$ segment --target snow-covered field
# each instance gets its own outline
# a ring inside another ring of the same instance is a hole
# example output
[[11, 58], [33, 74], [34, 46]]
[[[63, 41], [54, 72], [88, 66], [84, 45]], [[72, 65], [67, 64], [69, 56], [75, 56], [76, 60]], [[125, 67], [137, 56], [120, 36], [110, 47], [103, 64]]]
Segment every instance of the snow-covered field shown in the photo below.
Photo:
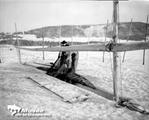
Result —
[[[146, 54], [145, 65], [142, 65], [143, 54], [143, 50], [138, 50], [140, 51], [136, 51], [126, 52], [125, 61], [124, 63], [120, 62], [120, 58], [122, 62], [123, 53], [119, 53], [120, 55], [119, 59], [120, 77], [119, 84], [120, 94], [133, 98], [144, 104], [149, 108], [149, 50], [146, 50]], [[81, 74], [85, 76], [93, 83], [99, 88], [101, 88], [110, 92], [113, 90], [112, 85], [113, 87], [112, 76], [112, 53], [105, 52], [105, 62], [102, 62], [103, 54], [103, 52], [79, 52], [79, 61], [77, 71], [77, 73]], [[42, 62], [42, 63], [53, 62], [57, 59], [58, 52], [45, 52], [45, 59], [43, 62], [42, 58], [42, 52], [33, 52], [21, 50], [22, 60], [24, 62]]]
[[[44, 83], [44, 81], [48, 83], [51, 88], [57, 92], [62, 93], [66, 96], [71, 96], [74, 91], [75, 95], [79, 90], [75, 88], [75, 89], [67, 84], [54, 79], [49, 78], [44, 74], [38, 71], [37, 72], [35, 68], [31, 68], [20, 65], [18, 67], [12, 64], [1, 65], [0, 72], [1, 88], [0, 92], [3, 94], [0, 94], [1, 101], [4, 105], [0, 109], [5, 109], [5, 106], [9, 104], [17, 103], [22, 106], [26, 107], [26, 105], [31, 106], [40, 106], [45, 107], [47, 111], [51, 114], [55, 116], [59, 115], [61, 117], [58, 119], [75, 119], [79, 120], [88, 119], [111, 120], [120, 120], [118, 119], [127, 120], [148, 120], [148, 116], [122, 108], [118, 109], [114, 107], [112, 102], [102, 98], [103, 97], [98, 97], [91, 95], [88, 101], [80, 103], [69, 105], [63, 103], [58, 100], [51, 100], [56, 98], [48, 93], [45, 94], [45, 92], [39, 88], [35, 87], [35, 85], [30, 83], [30, 81], [26, 79], [28, 75]], [[119, 89], [120, 87], [120, 93], [122, 96], [129, 97], [144, 107], [149, 109], [149, 50], [146, 50], [146, 59], [144, 67], [142, 64], [142, 60], [143, 50], [139, 50], [141, 51], [126, 52], [125, 62], [120, 64], [120, 84]], [[84, 76], [98, 88], [112, 93], [113, 89], [112, 74], [112, 53], [105, 53], [105, 63], [102, 62], [103, 52], [79, 52], [79, 61], [78, 65], [77, 72], [78, 73]], [[36, 62], [45, 63], [54, 62], [57, 58], [59, 52], [45, 52], [45, 60], [42, 60], [42, 52], [38, 52], [21, 50], [21, 59], [23, 63], [29, 63]], [[121, 57], [118, 59], [122, 58], [123, 53], [121, 53]]]

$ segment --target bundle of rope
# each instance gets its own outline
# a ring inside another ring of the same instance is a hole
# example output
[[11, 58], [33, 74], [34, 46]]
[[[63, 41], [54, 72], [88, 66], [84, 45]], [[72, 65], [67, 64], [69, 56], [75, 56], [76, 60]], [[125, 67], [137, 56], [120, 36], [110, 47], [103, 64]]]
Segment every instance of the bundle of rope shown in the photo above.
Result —
[[116, 107], [119, 107], [117, 108], [121, 107], [125, 107], [130, 110], [134, 111], [147, 115], [149, 115], [149, 110], [144, 108], [140, 105], [136, 103], [131, 101], [131, 99], [124, 98], [120, 98], [118, 104], [117, 102]]

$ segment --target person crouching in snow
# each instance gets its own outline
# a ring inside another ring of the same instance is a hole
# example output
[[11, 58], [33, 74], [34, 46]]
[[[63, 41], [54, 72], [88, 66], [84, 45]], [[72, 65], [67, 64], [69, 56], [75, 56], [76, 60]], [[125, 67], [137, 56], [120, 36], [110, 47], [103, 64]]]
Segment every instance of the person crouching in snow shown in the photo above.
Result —
[[[64, 78], [67, 73], [70, 60], [69, 61], [70, 51], [66, 52], [67, 51], [61, 51], [63, 52], [59, 52], [58, 57], [57, 59], [47, 71], [47, 74], [58, 78], [60, 79], [64, 79]], [[64, 47], [65, 46], [69, 46], [69, 45], [65, 40], [61, 42], [61, 46]]]
[[[62, 80], [73, 84], [78, 84], [76, 83], [82, 84], [86, 86], [87, 86], [91, 87], [95, 89], [95, 86], [89, 81], [84, 77], [76, 73], [76, 70], [78, 62], [78, 52], [71, 51], [71, 52], [69, 51], [65, 52], [67, 51], [64, 51], [60, 52], [57, 59], [53, 65], [52, 66], [52, 67], [47, 70], [47, 74], [53, 76]], [[66, 41], [62, 41], [61, 44], [61, 46], [69, 46], [69, 45]]]

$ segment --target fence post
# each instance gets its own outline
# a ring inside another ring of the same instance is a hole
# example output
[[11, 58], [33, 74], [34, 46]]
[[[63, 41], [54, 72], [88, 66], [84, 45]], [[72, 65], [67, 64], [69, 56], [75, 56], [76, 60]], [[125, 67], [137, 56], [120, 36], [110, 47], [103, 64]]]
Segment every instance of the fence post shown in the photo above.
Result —
[[[17, 33], [18, 35], [17, 30], [17, 26], [15, 22], [15, 29], [16, 35], [17, 47], [20, 46], [19, 39], [18, 41], [18, 37]], [[17, 48], [18, 58], [19, 58], [19, 62], [21, 65], [21, 56], [20, 49]]]
[[[42, 44], [42, 48], [44, 49], [44, 34], [43, 27], [42, 28], [42, 41], [43, 39]], [[45, 57], [44, 50], [41, 52], [43, 53], [43, 60], [45, 60]]]
[[[115, 51], [113, 53], [113, 86], [114, 98], [117, 103], [119, 101], [118, 84], [119, 77], [118, 64], [118, 56], [119, 58], [118, 53], [119, 52]], [[118, 19], [117, 15], [118, 17], [118, 11], [117, 13], [118, 9], [118, 5], [119, 1], [117, 0], [113, 0], [113, 44], [116, 44], [118, 40]]]

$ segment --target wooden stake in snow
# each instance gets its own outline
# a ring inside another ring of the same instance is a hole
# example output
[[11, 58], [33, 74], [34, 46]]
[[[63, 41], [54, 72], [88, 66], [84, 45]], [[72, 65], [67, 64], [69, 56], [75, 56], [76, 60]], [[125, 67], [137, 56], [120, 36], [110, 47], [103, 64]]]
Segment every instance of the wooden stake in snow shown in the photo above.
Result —
[[74, 26], [72, 24], [71, 29], [71, 45], [73, 45], [73, 32]]
[[[145, 43], [147, 39], [148, 27], [148, 17], [147, 15], [146, 27], [145, 39]], [[145, 50], [144, 48], [143, 55], [143, 66], [145, 63]]]
[[[106, 41], [107, 35], [108, 25], [108, 21], [107, 19], [107, 24], [105, 32], [105, 43]], [[105, 50], [103, 53], [103, 63], [104, 61]]]
[[[20, 45], [18, 38], [18, 37], [17, 33], [18, 35], [17, 30], [17, 26], [15, 22], [15, 29], [16, 35], [17, 47], [21, 46]], [[19, 62], [21, 65], [21, 56], [20, 49], [17, 49], [18, 53]]]
[[[43, 50], [44, 48], [44, 35], [43, 26], [42, 28], [42, 41], [43, 39], [42, 45]], [[43, 60], [45, 60], [45, 57], [44, 50], [42, 51], [43, 55]]]
[[[119, 73], [118, 68], [118, 53], [119, 52], [115, 51], [113, 53], [113, 87], [114, 97], [116, 98], [114, 98], [117, 103], [119, 101], [118, 88]], [[116, 44], [118, 40], [118, 16], [117, 18], [118, 14], [118, 7], [119, 1], [117, 0], [113, 0], [113, 44], [117, 45]]]
[[[131, 21], [128, 34], [127, 42], [128, 42], [130, 35], [132, 27], [132, 18]], [[122, 63], [123, 61], [124, 63], [126, 51], [124, 51]]]
[[60, 43], [62, 40], [61, 41], [61, 36], [62, 32], [61, 34], [62, 30], [61, 31], [62, 27], [60, 24], [59, 29], [59, 46], [61, 46]]

